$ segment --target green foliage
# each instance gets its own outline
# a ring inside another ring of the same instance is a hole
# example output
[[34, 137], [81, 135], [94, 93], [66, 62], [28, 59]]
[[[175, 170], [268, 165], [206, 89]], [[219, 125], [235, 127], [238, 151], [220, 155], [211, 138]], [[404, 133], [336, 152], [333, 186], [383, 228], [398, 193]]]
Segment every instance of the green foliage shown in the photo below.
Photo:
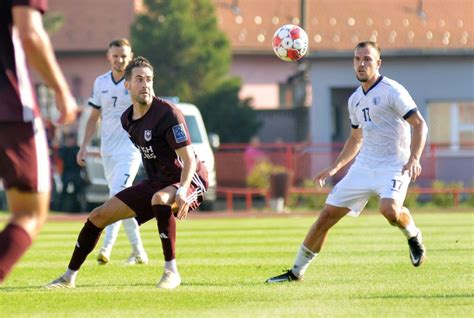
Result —
[[[316, 210], [320, 210], [324, 207], [327, 195], [325, 192], [320, 194], [290, 194], [289, 196], [287, 205], [291, 208], [296, 209], [302, 208], [303, 209], [315, 211]], [[309, 189], [314, 189], [315, 187], [313, 181], [309, 179], [305, 179], [302, 184], [301, 187]]]
[[[461, 205], [463, 205], [469, 207], [474, 207], [474, 194], [469, 194], [471, 193], [467, 194], [463, 197], [462, 196]], [[474, 188], [474, 178], [471, 182], [470, 187], [473, 188]]]
[[270, 178], [272, 174], [281, 173], [287, 171], [283, 166], [275, 165], [270, 162], [266, 160], [257, 163], [246, 179], [246, 183], [248, 187], [252, 188], [269, 189], [270, 187]]
[[221, 142], [227, 143], [232, 142], [247, 142], [251, 137], [255, 135], [262, 124], [257, 117], [257, 113], [250, 105], [250, 99], [239, 100], [239, 91], [241, 86], [240, 79], [236, 78], [227, 78], [220, 83], [214, 90], [202, 95], [196, 100], [196, 104], [200, 109], [202, 114], [208, 131], [216, 133], [220, 136]]
[[61, 12], [55, 11], [47, 11], [43, 16], [43, 21], [44, 27], [49, 34], [53, 34], [61, 29], [64, 23], [64, 16]]
[[250, 100], [239, 100], [239, 93], [241, 86], [239, 78], [229, 78], [229, 72], [231, 60], [231, 49], [225, 33], [218, 28], [213, 0], [144, 0], [144, 6], [148, 9], [138, 15], [131, 27], [131, 39], [135, 55], [141, 55], [149, 59], [154, 68], [155, 73], [154, 88], [157, 95], [162, 96], [178, 96], [182, 101], [195, 103], [201, 111], [208, 131], [219, 134], [222, 142], [247, 142], [258, 130], [261, 125], [256, 116], [256, 112], [250, 107]]
[[414, 190], [420, 187], [414, 186], [413, 186], [408, 189], [408, 192], [404, 202], [404, 206], [408, 208], [414, 208], [420, 205], [418, 201], [419, 197], [419, 194], [409, 190]]
[[[409, 208], [432, 207], [447, 208], [454, 207], [454, 194], [450, 193], [437, 193], [424, 197], [431, 199], [428, 201], [424, 200], [420, 200], [420, 194], [416, 193], [417, 186], [412, 186], [408, 191], [407, 195], [404, 201], [404, 206]], [[303, 195], [295, 194], [290, 194], [288, 206], [294, 208], [299, 208], [305, 210], [318, 210], [325, 206], [326, 194], [307, 194]], [[431, 184], [433, 189], [463, 189], [463, 183], [461, 182], [446, 183], [441, 181], [435, 181]], [[474, 207], [474, 196], [471, 194], [460, 194], [459, 201], [459, 207], [464, 208], [469, 208]], [[369, 199], [364, 209], [378, 209], [380, 198], [373, 194]], [[310, 180], [306, 180], [302, 186], [308, 188], [313, 188], [312, 182]]]
[[225, 34], [218, 28], [214, 5], [210, 0], [144, 0], [144, 5], [147, 9], [138, 15], [131, 27], [131, 34], [133, 49], [136, 55], [141, 55], [150, 60], [155, 70], [155, 92], [161, 96], [178, 96], [183, 101], [194, 101], [201, 94], [211, 91], [228, 74], [231, 58], [231, 50]]
[[374, 195], [372, 195], [369, 199], [365, 207], [365, 209], [377, 209], [379, 205], [380, 198], [378, 196]]
[[[435, 206], [446, 207], [452, 206], [454, 202], [454, 195], [451, 193], [441, 193], [437, 194], [433, 194], [432, 198], [432, 202]], [[441, 181], [434, 181], [432, 184], [432, 188], [435, 189], [444, 189], [448, 188], [461, 189], [463, 188], [463, 183], [461, 182], [445, 183]]]

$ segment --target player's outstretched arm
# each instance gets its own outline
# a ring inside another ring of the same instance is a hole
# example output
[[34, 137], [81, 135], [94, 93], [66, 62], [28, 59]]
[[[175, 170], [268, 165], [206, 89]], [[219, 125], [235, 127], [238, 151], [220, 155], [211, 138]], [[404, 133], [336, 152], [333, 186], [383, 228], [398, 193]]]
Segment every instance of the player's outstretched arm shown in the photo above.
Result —
[[345, 143], [344, 147], [335, 161], [331, 166], [318, 173], [314, 178], [313, 182], [317, 184], [321, 187], [325, 186], [326, 179], [334, 175], [342, 168], [350, 162], [358, 153], [360, 149], [362, 142], [362, 129], [356, 129], [352, 128], [351, 133]]
[[58, 109], [60, 113], [60, 117], [58, 121], [61, 123], [69, 123], [74, 121], [76, 114], [76, 104], [70, 92], [68, 85], [60, 68], [56, 60], [50, 40], [43, 26], [41, 13], [35, 9], [25, 6], [14, 6], [13, 11], [14, 32], [18, 32], [18, 34], [28, 62], [40, 75], [49, 87], [55, 91], [55, 96]]

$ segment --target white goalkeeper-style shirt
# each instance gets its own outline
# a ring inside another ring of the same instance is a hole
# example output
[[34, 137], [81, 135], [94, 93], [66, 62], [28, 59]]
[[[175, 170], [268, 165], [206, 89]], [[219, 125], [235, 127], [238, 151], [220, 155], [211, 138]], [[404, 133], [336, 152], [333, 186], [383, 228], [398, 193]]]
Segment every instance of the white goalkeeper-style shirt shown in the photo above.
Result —
[[130, 140], [128, 135], [121, 125], [121, 114], [132, 104], [128, 90], [124, 87], [125, 77], [119, 81], [115, 82], [112, 75], [112, 70], [97, 77], [94, 83], [92, 94], [89, 100], [89, 105], [101, 111], [101, 128], [100, 132], [101, 138], [101, 144], [100, 151], [102, 156], [109, 155], [118, 155], [126, 153], [136, 152], [139, 157], [139, 151]]
[[354, 165], [361, 166], [372, 169], [399, 169], [407, 162], [410, 155], [411, 133], [411, 129], [409, 124], [406, 120], [411, 114], [417, 111], [417, 107], [414, 101], [408, 92], [402, 85], [395, 81], [384, 76], [380, 76], [373, 86], [365, 93], [361, 85], [350, 97], [348, 103], [349, 114], [352, 127], [362, 129], [363, 139], [361, 148]]

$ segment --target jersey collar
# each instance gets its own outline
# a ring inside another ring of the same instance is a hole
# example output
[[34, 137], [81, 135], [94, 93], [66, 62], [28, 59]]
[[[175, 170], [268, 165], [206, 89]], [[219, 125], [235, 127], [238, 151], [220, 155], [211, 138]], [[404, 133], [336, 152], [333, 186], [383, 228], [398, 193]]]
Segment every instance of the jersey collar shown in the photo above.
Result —
[[366, 91], [365, 92], [363, 88], [362, 87], [361, 85], [362, 91], [365, 94], [363, 95], [367, 95], [373, 88], [377, 86], [377, 84], [381, 82], [383, 78], [382, 74], [381, 76], [378, 77], [378, 78], [370, 88]]
[[116, 81], [115, 80], [113, 76], [113, 72], [111, 70], [110, 74], [112, 82], [116, 85], [123, 81], [125, 77], [123, 76], [120, 80]]

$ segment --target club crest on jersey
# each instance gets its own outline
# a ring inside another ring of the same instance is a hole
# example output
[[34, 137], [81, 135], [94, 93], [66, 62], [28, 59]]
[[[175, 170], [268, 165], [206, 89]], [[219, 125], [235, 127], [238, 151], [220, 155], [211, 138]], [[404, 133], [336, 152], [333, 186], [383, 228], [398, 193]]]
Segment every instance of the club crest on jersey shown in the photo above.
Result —
[[373, 98], [373, 105], [377, 105], [380, 104], [381, 98], [378, 96], [377, 96]]
[[183, 124], [179, 124], [172, 127], [173, 134], [176, 142], [176, 143], [180, 143], [188, 140], [188, 138]]
[[150, 130], [144, 130], [144, 137], [145, 141], [149, 142], [152, 138], [152, 131]]

